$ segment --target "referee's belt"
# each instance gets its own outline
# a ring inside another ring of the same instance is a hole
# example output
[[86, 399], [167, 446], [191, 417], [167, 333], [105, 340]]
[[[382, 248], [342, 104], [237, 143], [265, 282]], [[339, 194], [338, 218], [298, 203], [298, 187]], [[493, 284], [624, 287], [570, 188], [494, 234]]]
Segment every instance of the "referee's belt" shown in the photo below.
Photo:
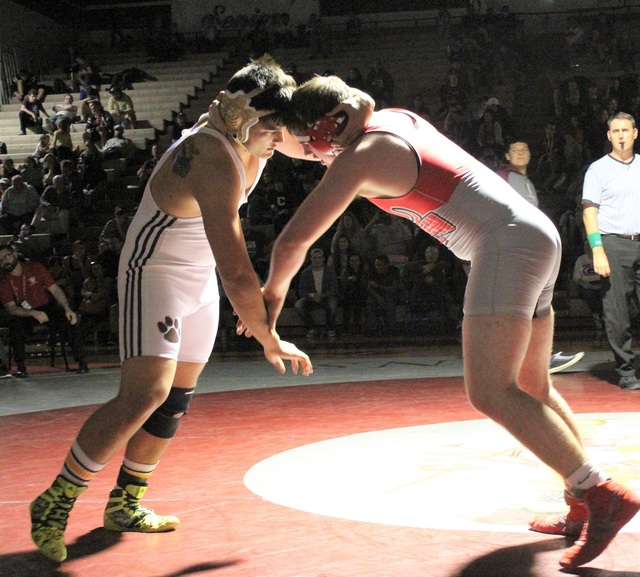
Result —
[[619, 238], [635, 241], [640, 241], [640, 233], [638, 233], [631, 235], [619, 234], [611, 233], [604, 236], [613, 236]]

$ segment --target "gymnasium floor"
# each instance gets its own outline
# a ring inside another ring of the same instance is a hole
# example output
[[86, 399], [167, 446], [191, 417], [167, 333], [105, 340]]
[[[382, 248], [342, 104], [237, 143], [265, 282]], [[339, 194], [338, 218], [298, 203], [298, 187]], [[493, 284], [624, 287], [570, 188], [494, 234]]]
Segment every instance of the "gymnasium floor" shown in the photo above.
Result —
[[[390, 348], [312, 351], [315, 371], [312, 377], [280, 376], [257, 354], [215, 355], [205, 371], [190, 412], [151, 482], [145, 503], [159, 512], [179, 515], [182, 524], [175, 532], [155, 535], [109, 533], [102, 529], [102, 511], [121, 459], [113, 459], [78, 500], [66, 531], [70, 558], [58, 567], [38, 553], [29, 536], [28, 503], [53, 480], [83, 420], [116, 391], [119, 374], [115, 359], [92, 364], [90, 374], [79, 375], [45, 367], [33, 367], [29, 379], [0, 380], [0, 528], [0, 577], [383, 577], [545, 577], [561, 574], [558, 561], [569, 541], [528, 531], [526, 521], [532, 513], [563, 511], [561, 481], [501, 429], [472, 410], [464, 396], [460, 352], [457, 346], [421, 348], [406, 346]], [[568, 371], [555, 376], [555, 383], [574, 409], [592, 459], [640, 491], [640, 392], [621, 392], [612, 381], [611, 354], [603, 347], [587, 343], [562, 343], [564, 351], [588, 350], [584, 359]], [[640, 520], [634, 519], [599, 558], [575, 573], [587, 577], [640, 577]]]

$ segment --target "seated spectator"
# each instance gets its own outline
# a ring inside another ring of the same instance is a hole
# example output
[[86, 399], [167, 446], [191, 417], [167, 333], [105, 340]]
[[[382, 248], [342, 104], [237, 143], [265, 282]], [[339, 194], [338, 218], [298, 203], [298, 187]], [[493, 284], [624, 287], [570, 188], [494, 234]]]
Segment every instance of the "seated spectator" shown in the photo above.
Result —
[[18, 236], [13, 244], [19, 256], [26, 260], [33, 261], [44, 262], [48, 256], [48, 250], [43, 244], [41, 240], [33, 236], [33, 227], [29, 224], [23, 224], [20, 228]]
[[[151, 157], [145, 161], [141, 167], [138, 170], [136, 174], [139, 179], [138, 191], [135, 200], [136, 204], [140, 202], [146, 185], [158, 162], [162, 155], [162, 151], [159, 145], [157, 143], [152, 145], [151, 150]], [[253, 193], [249, 198], [253, 197]]]
[[44, 120], [44, 128], [49, 132], [53, 133], [56, 129], [58, 121], [63, 118], [69, 119], [70, 123], [74, 123], [78, 115], [78, 108], [74, 101], [72, 94], [68, 93], [64, 95], [64, 102], [56, 104], [52, 108], [54, 114], [48, 118]]
[[31, 223], [37, 232], [42, 233], [48, 233], [54, 235], [67, 235], [69, 232], [71, 197], [70, 191], [65, 188], [65, 178], [61, 175], [56, 175], [53, 179], [53, 184], [46, 188], [40, 198], [39, 206], [37, 208]]
[[127, 231], [130, 224], [130, 220], [127, 214], [122, 207], [118, 206], [114, 208], [114, 217], [106, 222], [99, 236], [99, 243], [113, 243], [113, 245], [118, 247], [118, 252], [120, 251], [125, 240]]
[[352, 251], [359, 254], [364, 254], [367, 248], [364, 230], [357, 218], [351, 211], [345, 211], [339, 220], [332, 240], [331, 247], [332, 253], [337, 249], [338, 239], [343, 236], [347, 238]]
[[49, 133], [43, 133], [39, 138], [36, 147], [32, 156], [36, 158], [41, 165], [44, 158], [51, 150], [51, 139]]
[[60, 163], [57, 158], [53, 152], [49, 152], [43, 157], [42, 164], [43, 185], [45, 188], [53, 183], [53, 177], [61, 172], [61, 168]]
[[88, 368], [83, 345], [78, 329], [76, 314], [71, 308], [63, 291], [56, 284], [44, 265], [38, 262], [20, 261], [17, 253], [11, 244], [0, 245], [0, 265], [5, 274], [0, 277], [0, 298], [3, 306], [10, 316], [9, 323], [9, 337], [17, 366], [16, 377], [28, 377], [26, 366], [26, 340], [36, 325], [48, 323], [52, 332], [61, 334], [61, 338], [68, 339], [72, 345], [74, 358], [78, 364], [77, 373], [88, 373]]
[[3, 234], [12, 235], [17, 234], [20, 228], [24, 224], [30, 224], [40, 201], [40, 197], [36, 191], [32, 186], [25, 183], [22, 175], [18, 174], [13, 177], [11, 181], [11, 186], [5, 191], [0, 208], [0, 230]]
[[134, 105], [130, 96], [122, 91], [120, 87], [116, 85], [111, 87], [109, 91], [111, 95], [107, 103], [107, 110], [111, 115], [115, 124], [122, 124], [127, 128], [136, 129], [136, 115]]
[[78, 169], [80, 176], [81, 189], [85, 195], [91, 196], [96, 192], [102, 191], [106, 182], [106, 173], [104, 170], [101, 153], [94, 142], [90, 140], [85, 143], [85, 147], [78, 159]]
[[71, 120], [68, 118], [62, 118], [58, 121], [56, 130], [53, 135], [52, 149], [56, 157], [59, 161], [73, 159], [74, 157], [74, 150], [71, 133]]
[[320, 248], [315, 248], [310, 251], [311, 264], [301, 272], [298, 285], [298, 300], [295, 306], [307, 330], [307, 338], [313, 338], [317, 333], [317, 328], [312, 315], [314, 310], [323, 309], [326, 315], [325, 325], [327, 330], [327, 337], [336, 338], [336, 319], [338, 288], [338, 279], [332, 267], [328, 267], [325, 263], [324, 253]]
[[440, 245], [430, 245], [425, 250], [423, 259], [410, 262], [403, 268], [402, 277], [407, 294], [411, 318], [415, 320], [440, 316], [443, 321], [447, 313], [448, 284], [447, 275], [450, 267], [448, 262], [440, 259]]
[[124, 127], [121, 123], [114, 127], [114, 136], [106, 141], [102, 150], [102, 157], [106, 160], [121, 159], [130, 160], [135, 150], [135, 146], [132, 141], [124, 136]]
[[501, 155], [504, 149], [504, 140], [502, 126], [500, 122], [495, 118], [494, 114], [491, 110], [487, 109], [484, 113], [480, 124], [477, 131], [477, 144], [480, 150], [490, 149], [497, 155]]
[[90, 102], [95, 100], [100, 101], [100, 93], [98, 87], [91, 84], [88, 80], [84, 79], [81, 84], [79, 93], [78, 106], [78, 112], [83, 122], [86, 122], [91, 114], [89, 106]]
[[392, 106], [394, 99], [395, 83], [391, 74], [384, 68], [380, 59], [376, 59], [372, 67], [368, 72], [366, 78], [366, 90], [374, 99], [376, 103], [376, 109]]
[[107, 277], [101, 263], [94, 260], [90, 266], [90, 275], [85, 279], [81, 292], [81, 299], [78, 311], [80, 315], [79, 328], [83, 341], [86, 341], [89, 335], [94, 334], [95, 344], [106, 344], [110, 331], [109, 319], [112, 302], [114, 279]]
[[44, 190], [43, 181], [43, 172], [38, 160], [35, 156], [31, 155], [26, 158], [25, 163], [20, 171], [20, 173], [26, 183], [34, 187], [34, 188], [39, 194]]
[[11, 185], [11, 180], [7, 178], [3, 177], [4, 178], [0, 178], [0, 199], [1, 199], [5, 192]]
[[369, 243], [371, 254], [376, 255], [386, 255], [391, 263], [402, 263], [407, 261], [412, 251], [412, 244], [413, 238], [412, 233], [405, 223], [405, 220], [381, 211], [376, 211], [374, 216], [364, 229], [365, 237]]
[[103, 108], [102, 104], [98, 101], [93, 100], [89, 102], [89, 106], [90, 114], [86, 123], [86, 130], [92, 143], [98, 143], [102, 148], [107, 140], [113, 137], [115, 124], [114, 120], [111, 114]]
[[49, 257], [47, 261], [47, 267], [51, 276], [55, 282], [63, 291], [72, 309], [77, 308], [73, 303], [75, 302], [72, 280], [68, 270], [65, 268], [63, 258], [57, 254]]
[[374, 262], [374, 268], [370, 273], [367, 285], [367, 332], [371, 335], [391, 334], [394, 328], [396, 319], [396, 309], [399, 303], [402, 291], [399, 268], [391, 265], [387, 255], [379, 255]]
[[6, 178], [10, 180], [15, 176], [20, 174], [20, 170], [17, 169], [12, 158], [7, 157], [2, 165], [2, 178]]
[[133, 83], [138, 83], [148, 81], [157, 81], [157, 78], [151, 75], [142, 69], [131, 67], [114, 74], [111, 80], [112, 86], [117, 86], [123, 89], [133, 89]]
[[42, 134], [43, 130], [43, 119], [40, 115], [41, 112], [46, 116], [47, 114], [42, 104], [42, 102], [37, 100], [36, 91], [34, 90], [30, 90], [22, 101], [19, 112], [20, 132], [22, 135], [26, 135], [26, 128], [33, 128], [37, 134]]

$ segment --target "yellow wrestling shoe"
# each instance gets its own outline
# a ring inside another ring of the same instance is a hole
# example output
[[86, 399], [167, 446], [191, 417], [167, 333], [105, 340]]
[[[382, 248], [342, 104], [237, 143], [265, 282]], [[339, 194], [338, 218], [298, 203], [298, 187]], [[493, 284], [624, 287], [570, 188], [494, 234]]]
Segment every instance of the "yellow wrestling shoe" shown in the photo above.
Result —
[[31, 524], [32, 522], [31, 534], [33, 541], [47, 558], [59, 563], [64, 561], [67, 557], [67, 551], [64, 541], [64, 534], [69, 514], [77, 497], [86, 490], [87, 486], [78, 486], [58, 476], [52, 485], [32, 502], [30, 506]]
[[164, 516], [156, 514], [153, 510], [141, 506], [139, 501], [145, 494], [147, 487], [130, 484], [124, 489], [117, 488], [110, 491], [109, 500], [104, 513], [104, 528], [111, 531], [151, 533], [166, 532], [174, 530], [180, 522], [176, 516]]

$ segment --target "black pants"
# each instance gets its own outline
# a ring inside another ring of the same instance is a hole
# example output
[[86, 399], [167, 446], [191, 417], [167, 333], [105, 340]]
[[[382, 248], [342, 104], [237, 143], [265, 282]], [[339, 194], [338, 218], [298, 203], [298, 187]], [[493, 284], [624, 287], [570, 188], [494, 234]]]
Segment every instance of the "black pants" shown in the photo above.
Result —
[[621, 238], [611, 235], [603, 235], [602, 240], [604, 249], [610, 264], [611, 276], [602, 278], [603, 302], [603, 318], [608, 340], [615, 358], [616, 370], [620, 376], [634, 376], [636, 372], [636, 354], [632, 348], [631, 318], [629, 300], [633, 298], [640, 298], [640, 242]]
[[[71, 325], [67, 319], [63, 310], [56, 302], [52, 301], [46, 305], [37, 309], [46, 313], [49, 318], [48, 325], [52, 338], [59, 334], [60, 338], [70, 343], [72, 348], [74, 360], [80, 364], [86, 364], [84, 345], [80, 333], [78, 323]], [[34, 327], [39, 324], [37, 320], [31, 317], [9, 316], [9, 338], [16, 364], [20, 369], [25, 367], [25, 351], [27, 339], [32, 333]]]

